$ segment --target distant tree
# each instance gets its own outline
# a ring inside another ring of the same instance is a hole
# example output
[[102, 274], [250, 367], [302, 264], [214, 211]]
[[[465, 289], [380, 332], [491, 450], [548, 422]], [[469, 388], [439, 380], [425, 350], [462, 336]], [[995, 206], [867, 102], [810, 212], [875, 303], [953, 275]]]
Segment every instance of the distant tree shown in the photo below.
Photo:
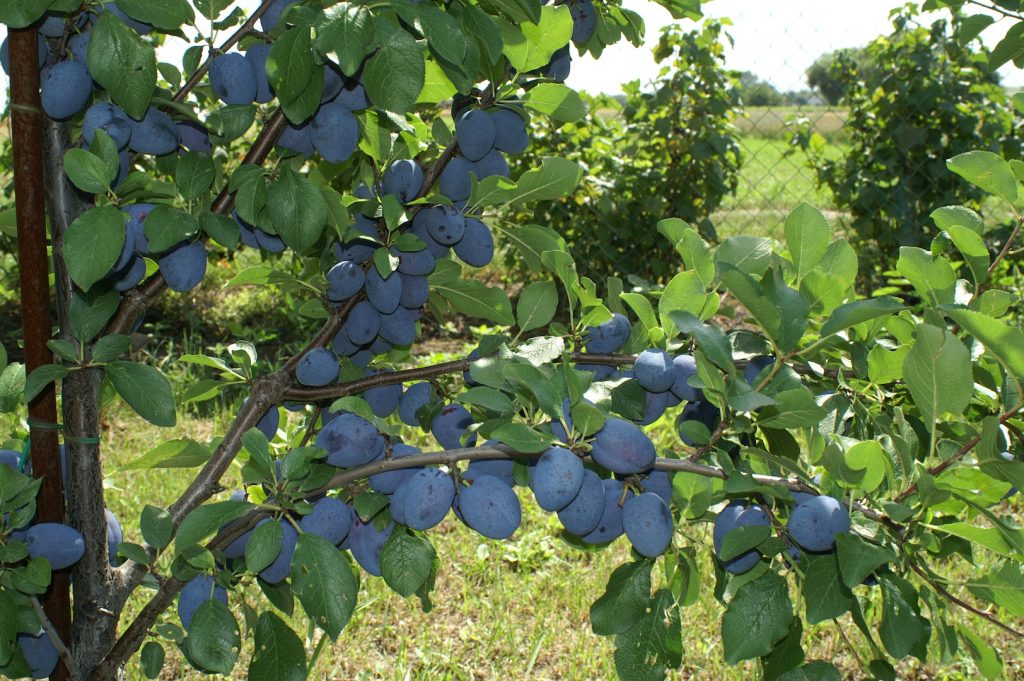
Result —
[[838, 105], [846, 91], [846, 84], [844, 80], [838, 77], [834, 71], [834, 65], [840, 56], [850, 60], [856, 65], [856, 69], [864, 79], [870, 80], [875, 69], [869, 51], [865, 47], [847, 48], [822, 54], [815, 61], [806, 71], [807, 82], [810, 88], [821, 96], [830, 105]]
[[778, 106], [784, 104], [784, 97], [776, 87], [749, 71], [744, 71], [739, 74], [737, 89], [744, 106]]

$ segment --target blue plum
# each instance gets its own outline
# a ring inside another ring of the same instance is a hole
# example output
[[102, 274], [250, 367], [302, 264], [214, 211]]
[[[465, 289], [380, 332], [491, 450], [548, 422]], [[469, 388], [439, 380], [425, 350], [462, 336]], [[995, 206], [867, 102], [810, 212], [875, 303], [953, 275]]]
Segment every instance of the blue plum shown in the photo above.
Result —
[[51, 676], [55, 670], [59, 661], [59, 653], [46, 633], [41, 631], [35, 635], [17, 633], [16, 641], [30, 669], [30, 677], [34, 679], [43, 679]]
[[351, 528], [354, 515], [351, 507], [335, 497], [325, 497], [314, 503], [312, 512], [301, 518], [300, 527], [302, 531], [320, 536], [332, 544], [337, 545], [347, 536]]
[[382, 183], [382, 189], [385, 194], [394, 194], [401, 202], [406, 203], [414, 199], [420, 191], [424, 181], [424, 174], [422, 168], [415, 160], [407, 159], [401, 159], [392, 163], [384, 175]]
[[[88, 49], [91, 39], [91, 31], [85, 31], [72, 35], [68, 40], [67, 47], [70, 54], [75, 60], [83, 63], [87, 62]], [[45, 60], [45, 52], [42, 52], [43, 58]]]
[[[423, 467], [415, 467], [388, 471], [369, 476], [369, 482], [372, 489], [383, 494], [394, 494], [398, 488]], [[392, 445], [392, 458], [398, 459], [421, 453], [419, 448], [399, 442]]]
[[215, 599], [225, 605], [229, 604], [226, 589], [216, 584], [215, 580], [209, 575], [200, 575], [188, 581], [183, 588], [179, 596], [177, 611], [182, 627], [187, 631], [190, 627], [193, 617], [200, 606], [207, 601]]
[[365, 287], [368, 300], [381, 314], [391, 314], [398, 308], [402, 290], [402, 279], [399, 273], [393, 272], [384, 278], [376, 267], [370, 267], [366, 275]]
[[402, 275], [402, 292], [399, 301], [401, 307], [413, 310], [417, 310], [423, 306], [429, 298], [429, 283], [426, 276], [406, 275]]
[[761, 355], [763, 356], [757, 356], [751, 359], [745, 368], [743, 374], [745, 381], [753, 387], [756, 387], [756, 382], [757, 378], [763, 370], [776, 362], [774, 357]]
[[140, 35], [146, 35], [154, 28], [151, 24], [133, 19], [117, 6], [116, 2], [107, 2], [98, 7], [97, 11], [101, 12], [108, 11], [125, 25], [134, 30]]
[[[457, 449], [464, 446], [459, 439], [467, 432], [467, 428], [474, 423], [471, 414], [460, 404], [449, 404], [441, 409], [440, 413], [435, 416], [431, 423], [431, 432], [444, 449]], [[473, 446], [476, 441], [476, 433], [472, 433], [467, 439], [466, 446]]]
[[464, 157], [456, 156], [446, 165], [440, 176], [439, 181], [441, 193], [453, 202], [467, 200], [471, 193], [471, 186], [470, 174], [475, 172], [475, 165]]
[[[727, 534], [740, 526], [740, 520], [748, 510], [749, 506], [745, 502], [736, 500], [729, 503], [716, 517], [713, 528], [713, 543], [716, 556], [720, 554]], [[752, 549], [728, 561], [722, 561], [723, 568], [727, 571], [734, 574], [742, 574], [753, 568], [760, 559], [760, 553], [756, 550]]]
[[584, 469], [581, 459], [571, 451], [560, 447], [552, 447], [541, 456], [531, 472], [530, 486], [540, 507], [548, 511], [558, 511], [568, 505], [579, 492], [582, 484]]
[[295, 152], [309, 158], [316, 151], [310, 135], [310, 122], [306, 121], [299, 125], [289, 124], [285, 129], [278, 140], [277, 146], [284, 149]]
[[448, 474], [437, 468], [426, 468], [415, 473], [404, 485], [404, 519], [407, 526], [416, 530], [426, 530], [434, 527], [442, 521], [451, 507], [455, 494], [454, 483]]
[[202, 280], [205, 275], [207, 266], [207, 254], [202, 241], [192, 241], [177, 246], [162, 256], [158, 260], [160, 271], [169, 288], [177, 292], [188, 292], [197, 286]]
[[510, 460], [499, 460], [475, 460], [470, 463], [462, 474], [465, 479], [470, 480], [474, 480], [478, 477], [485, 476], [493, 477], [501, 480], [510, 486], [515, 486], [514, 467], [514, 462]]
[[638, 420], [634, 420], [638, 425], [645, 426], [652, 424], [662, 416], [667, 408], [673, 405], [673, 397], [671, 392], [667, 391], [661, 393], [645, 392], [645, 409], [643, 417]]
[[296, 379], [300, 384], [311, 387], [319, 387], [329, 385], [337, 380], [339, 372], [339, 365], [337, 357], [332, 350], [325, 348], [316, 348], [311, 350], [302, 357], [296, 368]]
[[381, 324], [379, 336], [394, 346], [401, 347], [410, 346], [416, 339], [416, 322], [420, 314], [418, 310], [412, 310], [399, 306], [392, 314], [381, 314]]
[[646, 557], [653, 558], [663, 554], [670, 544], [674, 530], [673, 518], [665, 501], [659, 496], [648, 491], [628, 499], [623, 506], [622, 520], [624, 532], [636, 551]]
[[141, 122], [128, 118], [132, 129], [129, 147], [133, 152], [160, 156], [171, 153], [177, 150], [180, 140], [180, 134], [177, 127], [169, 116], [160, 110], [150, 107]]
[[626, 474], [644, 472], [652, 467], [656, 458], [654, 445], [644, 432], [634, 424], [626, 420], [615, 418], [608, 418], [602, 428], [596, 433], [591, 452], [593, 460], [612, 472]]
[[614, 312], [610, 319], [596, 326], [587, 327], [589, 336], [585, 344], [586, 350], [593, 353], [613, 353], [617, 351], [625, 344], [629, 337], [631, 329], [628, 319], [624, 315]]
[[[8, 39], [6, 36], [0, 44], [0, 68], [8, 75], [10, 75], [9, 52], [9, 46]], [[44, 36], [38, 34], [37, 38], [38, 60], [39, 69], [42, 70], [46, 62], [48, 54], [48, 45]], [[79, 60], [84, 62], [84, 58]]]
[[704, 397], [702, 391], [689, 385], [689, 379], [697, 374], [695, 358], [687, 353], [673, 358], [672, 363], [675, 377], [670, 390], [679, 399], [689, 402], [698, 401]]
[[275, 0], [260, 18], [260, 23], [263, 31], [268, 33], [272, 31], [279, 23], [283, 13], [288, 7], [296, 3], [299, 0]]
[[467, 264], [474, 267], [484, 267], [493, 260], [495, 246], [492, 234], [486, 224], [475, 218], [466, 218], [464, 222], [464, 236], [452, 247], [457, 256]]
[[88, 144], [92, 144], [96, 129], [102, 129], [109, 135], [119, 150], [127, 147], [131, 136], [131, 126], [128, 117], [120, 107], [107, 102], [97, 102], [88, 108], [84, 116], [82, 134]]
[[589, 533], [581, 537], [582, 541], [589, 544], [604, 544], [613, 541], [623, 533], [622, 516], [622, 503], [624, 494], [627, 498], [631, 494], [626, 491], [623, 482], [613, 479], [603, 479], [602, 483], [604, 495], [602, 514], [595, 528]]
[[462, 213], [454, 208], [446, 206], [436, 206], [432, 211], [432, 218], [427, 223], [428, 234], [438, 243], [447, 246], [451, 246], [463, 239], [466, 229], [466, 220]]
[[92, 94], [92, 80], [84, 63], [76, 61], [63, 61], [45, 69], [42, 74], [40, 99], [43, 110], [51, 118], [57, 120], [68, 120], [85, 108]]
[[404, 275], [426, 276], [433, 272], [435, 268], [437, 257], [427, 248], [417, 251], [400, 251], [393, 248], [391, 252], [399, 259], [398, 271]]
[[316, 446], [328, 451], [327, 463], [333, 466], [350, 468], [368, 463], [380, 457], [384, 453], [385, 442], [379, 431], [370, 422], [355, 414], [343, 413], [333, 419], [321, 430], [316, 439]]
[[[688, 403], [679, 414], [676, 423], [677, 432], [683, 423], [693, 421], [701, 423], [707, 428], [709, 432], [713, 432], [719, 424], [721, 416], [720, 411], [715, 405], [710, 402], [702, 401]], [[694, 442], [680, 431], [680, 437], [683, 442], [688, 445], [693, 446]]]
[[342, 89], [334, 100], [334, 102], [344, 107], [353, 111], [361, 111], [369, 108], [370, 104], [364, 85], [358, 79], [346, 79]]
[[50, 38], [61, 38], [64, 34], [67, 17], [56, 13], [48, 12], [43, 15], [43, 20], [37, 29], [40, 35]]
[[380, 553], [382, 548], [394, 529], [394, 523], [390, 523], [379, 531], [372, 522], [364, 524], [361, 519], [355, 518], [348, 540], [348, 547], [352, 555], [360, 566], [368, 573], [375, 576], [381, 576]]
[[262, 433], [266, 436], [268, 440], [273, 440], [276, 435], [280, 422], [280, 415], [279, 411], [276, 407], [272, 407], [261, 418], [256, 427]]
[[0, 449], [0, 464], [5, 465], [14, 470], [19, 470], [20, 466], [21, 455], [18, 451], [10, 449]]
[[787, 524], [787, 529], [791, 539], [806, 551], [817, 552], [828, 552], [835, 546], [835, 538], [838, 534], [850, 532], [850, 519], [848, 511], [840, 502], [833, 497], [822, 495], [805, 501], [795, 506], [791, 512]]
[[296, 547], [298, 534], [294, 527], [288, 522], [281, 522], [282, 536], [281, 549], [274, 561], [259, 573], [260, 578], [271, 584], [277, 584], [287, 578], [291, 570], [291, 563]]
[[327, 161], [333, 163], [340, 163], [348, 159], [356, 149], [360, 135], [358, 123], [350, 110], [336, 103], [330, 103], [321, 107], [314, 117], [310, 126], [310, 135], [315, 149]]
[[648, 349], [639, 354], [634, 365], [634, 376], [641, 387], [650, 392], [660, 393], [670, 390], [674, 383], [676, 376], [672, 357], [666, 351], [659, 349]]
[[419, 421], [417, 417], [418, 411], [435, 399], [433, 388], [430, 383], [424, 381], [412, 384], [403, 394], [399, 403], [399, 418], [405, 424], [412, 427], [419, 427]]
[[345, 324], [345, 328], [352, 343], [361, 346], [372, 342], [379, 332], [381, 319], [379, 311], [369, 302], [364, 300], [354, 306]]
[[566, 46], [554, 52], [551, 59], [547, 65], [541, 69], [542, 73], [548, 78], [556, 82], [564, 82], [570, 74], [572, 59], [568, 44]]
[[506, 178], [510, 176], [510, 170], [508, 162], [498, 149], [493, 149], [479, 160], [474, 163], [474, 171], [479, 181], [494, 176], [498, 176]]
[[481, 475], [473, 480], [471, 486], [462, 488], [459, 493], [457, 504], [461, 518], [469, 527], [485, 537], [500, 540], [510, 537], [520, 525], [522, 516], [520, 501], [511, 486], [499, 478], [486, 475]]
[[587, 42], [596, 30], [597, 22], [597, 13], [596, 8], [592, 0], [572, 0], [569, 5], [570, 14], [573, 20], [572, 42], [577, 46], [581, 46]]
[[241, 54], [235, 51], [215, 57], [212, 61], [208, 73], [212, 89], [219, 99], [228, 105], [246, 105], [254, 102], [258, 92], [258, 86], [257, 77], [251, 61]]
[[653, 493], [663, 499], [666, 503], [670, 503], [672, 498], [672, 481], [668, 472], [663, 470], [653, 470], [641, 482], [644, 492]]
[[72, 527], [59, 523], [38, 523], [28, 528], [25, 541], [28, 546], [28, 553], [32, 558], [41, 557], [47, 559], [54, 570], [64, 569], [78, 562], [84, 554], [85, 548], [84, 540], [81, 534]]
[[495, 137], [494, 144], [495, 148], [506, 153], [515, 154], [521, 153], [529, 147], [529, 138], [524, 118], [511, 109], [503, 108], [495, 108], [489, 110], [495, 129]]
[[478, 161], [486, 155], [494, 146], [496, 131], [492, 117], [487, 112], [477, 109], [471, 109], [462, 114], [457, 120], [455, 126], [455, 134], [461, 154], [470, 161]]
[[400, 401], [402, 397], [402, 385], [397, 384], [383, 385], [374, 387], [367, 390], [362, 394], [363, 399], [368, 403], [375, 415], [381, 418], [385, 418], [391, 415], [398, 409]]
[[341, 261], [331, 268], [326, 277], [328, 287], [326, 293], [328, 300], [335, 303], [343, 302], [362, 290], [366, 280], [365, 273], [361, 267], [350, 261]]
[[188, 150], [203, 153], [211, 153], [212, 147], [208, 130], [201, 124], [191, 120], [179, 120], [175, 123], [180, 139], [180, 144]]
[[587, 468], [584, 472], [580, 490], [568, 505], [558, 511], [558, 518], [567, 531], [578, 536], [584, 536], [595, 530], [601, 520], [605, 507], [605, 499], [604, 486], [600, 477]]
[[274, 98], [275, 94], [269, 82], [266, 65], [271, 47], [270, 43], [260, 42], [254, 44], [248, 48], [245, 54], [245, 58], [252, 68], [256, 83], [256, 89], [255, 102], [260, 103], [268, 103]]

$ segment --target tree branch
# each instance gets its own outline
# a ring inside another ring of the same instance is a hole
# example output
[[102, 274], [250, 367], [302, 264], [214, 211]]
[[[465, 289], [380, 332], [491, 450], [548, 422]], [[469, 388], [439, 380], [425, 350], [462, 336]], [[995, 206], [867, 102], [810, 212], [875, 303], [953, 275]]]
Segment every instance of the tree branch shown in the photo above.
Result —
[[70, 652], [51, 621], [45, 612], [41, 604], [35, 596], [29, 596], [30, 602], [35, 613], [39, 620], [43, 630], [57, 651], [66, 668], [73, 677], [75, 668]]
[[1019, 638], [1024, 638], [1024, 632], [1019, 631], [1006, 624], [990, 613], [982, 610], [971, 604], [961, 599], [953, 594], [936, 580], [931, 577], [911, 559], [908, 563], [914, 572], [918, 574], [922, 579], [938, 593], [951, 602], [960, 607], [988, 621], [1003, 630]]

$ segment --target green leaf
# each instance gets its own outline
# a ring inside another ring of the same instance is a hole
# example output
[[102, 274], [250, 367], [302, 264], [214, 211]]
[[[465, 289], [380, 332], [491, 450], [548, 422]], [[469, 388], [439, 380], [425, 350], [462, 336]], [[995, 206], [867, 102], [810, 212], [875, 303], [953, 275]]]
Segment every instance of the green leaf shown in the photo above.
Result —
[[208, 212], [199, 213], [198, 222], [200, 230], [230, 251], [237, 248], [240, 235], [240, 227], [236, 221], [226, 216]]
[[394, 6], [397, 13], [406, 24], [414, 27], [426, 40], [431, 50], [442, 59], [451, 64], [462, 64], [466, 61], [469, 48], [469, 39], [463, 31], [459, 22], [450, 14], [432, 5], [398, 2]]
[[91, 76], [130, 117], [141, 121], [146, 114], [156, 84], [157, 72], [154, 48], [110, 12], [103, 12], [93, 25], [87, 56], [87, 65]]
[[26, 403], [32, 402], [40, 393], [54, 382], [63, 378], [70, 372], [70, 368], [66, 366], [54, 364], [46, 364], [38, 366], [27, 378], [24, 390]]
[[166, 427], [174, 426], [176, 422], [174, 398], [170, 383], [164, 375], [154, 366], [125, 361], [115, 361], [107, 365], [106, 373], [117, 393], [142, 417], [155, 425]]
[[70, 325], [75, 338], [82, 343], [88, 342], [97, 336], [116, 312], [120, 303], [121, 295], [116, 291], [110, 291], [87, 293], [77, 291], [73, 292], [70, 304]]
[[321, 193], [303, 176], [286, 165], [275, 182], [268, 187], [267, 208], [273, 225], [278, 234], [290, 248], [301, 253], [315, 244], [323, 233], [327, 217], [327, 204]]
[[143, 538], [148, 545], [158, 550], [165, 548], [169, 543], [173, 535], [173, 521], [170, 515], [165, 509], [150, 505], [146, 505], [141, 513], [140, 528]]
[[445, 299], [455, 311], [473, 317], [485, 319], [502, 325], [511, 326], [516, 323], [511, 304], [505, 291], [495, 287], [489, 287], [481, 281], [470, 279], [438, 280], [439, 268], [429, 277], [431, 293], [436, 293]]
[[526, 424], [518, 423], [506, 423], [497, 428], [490, 433], [491, 437], [519, 451], [527, 453], [535, 453], [544, 451], [551, 446], [552, 440], [550, 436], [543, 435]]
[[771, 528], [764, 526], [740, 526], [727, 533], [723, 540], [719, 558], [724, 561], [731, 560], [760, 545], [771, 536]]
[[197, 545], [206, 538], [214, 534], [223, 526], [243, 516], [254, 506], [250, 503], [242, 500], [226, 500], [201, 506], [193, 510], [182, 520], [175, 537], [175, 551], [179, 554], [185, 549]]
[[382, 577], [390, 588], [403, 597], [413, 595], [428, 578], [437, 556], [433, 546], [425, 537], [402, 531], [393, 531], [381, 550], [380, 557]]
[[16, 649], [16, 638], [18, 626], [17, 606], [11, 597], [5, 592], [0, 592], [0, 666], [4, 666], [10, 663]]
[[767, 270], [771, 263], [772, 257], [771, 243], [766, 237], [740, 236], [727, 239], [721, 243], [715, 254], [715, 261], [718, 266], [730, 265], [734, 268], [754, 277], [761, 277]]
[[616, 670], [620, 678], [633, 680], [648, 679], [663, 679], [667, 669], [679, 667], [682, 661], [682, 634], [679, 607], [669, 589], [661, 589], [652, 597], [650, 612], [629, 629], [617, 635], [615, 640], [616, 648], [614, 655]]
[[140, 662], [145, 676], [149, 679], [157, 679], [162, 671], [165, 660], [165, 653], [163, 647], [155, 641], [150, 640], [143, 646], [140, 653]]
[[793, 615], [787, 582], [777, 574], [768, 573], [741, 586], [729, 604], [722, 620], [722, 638], [725, 659], [728, 664], [734, 665], [745, 659], [750, 659], [768, 654], [776, 643], [787, 634]]
[[16, 409], [22, 398], [26, 379], [24, 364], [14, 362], [5, 367], [0, 374], [0, 411], [11, 412]]
[[106, 163], [99, 157], [83, 149], [71, 149], [65, 153], [64, 162], [64, 169], [67, 176], [75, 186], [84, 192], [91, 194], [106, 193], [117, 174], [117, 168], [112, 173]]
[[187, 0], [161, 0], [157, 3], [150, 0], [118, 0], [118, 8], [136, 20], [148, 23], [164, 31], [175, 31], [183, 24], [191, 24], [195, 19], [195, 15]]
[[593, 603], [590, 609], [591, 628], [596, 635], [610, 635], [622, 633], [631, 627], [646, 614], [651, 595], [651, 579], [652, 565], [651, 561], [643, 560], [624, 564], [616, 568], [610, 576], [604, 594]]
[[940, 230], [947, 230], [952, 226], [961, 226], [966, 227], [980, 235], [984, 233], [985, 227], [983, 218], [975, 211], [959, 204], [937, 208], [930, 215]]
[[853, 326], [880, 317], [889, 316], [906, 308], [901, 301], [890, 296], [883, 296], [878, 298], [855, 301], [842, 305], [835, 310], [823, 326], [819, 335], [823, 338]]
[[15, 29], [24, 28], [36, 22], [49, 8], [52, 0], [24, 0], [19, 2], [6, 2], [0, 5], [0, 23], [5, 24], [9, 27]]
[[735, 374], [736, 368], [732, 356], [732, 349], [728, 339], [723, 330], [716, 326], [702, 323], [693, 315], [686, 312], [670, 312], [669, 317], [681, 332], [694, 338], [699, 348], [710, 361], [728, 374]]
[[256, 526], [245, 546], [245, 553], [246, 568], [250, 573], [258, 574], [273, 563], [281, 555], [283, 538], [283, 529], [280, 521], [272, 520]]
[[843, 533], [836, 536], [836, 553], [841, 574], [845, 585], [851, 589], [863, 583], [866, 577], [883, 565], [895, 561], [896, 557], [892, 550], [869, 543], [855, 534], [849, 533]]
[[789, 287], [771, 271], [766, 272], [760, 283], [748, 274], [729, 264], [721, 264], [721, 279], [735, 296], [754, 317], [769, 336], [774, 339], [780, 348], [785, 351], [793, 350], [799, 342], [806, 327], [810, 307], [799, 292]]
[[190, 658], [208, 672], [230, 674], [237, 660], [241, 645], [241, 639], [238, 624], [228, 607], [217, 599], [209, 599], [202, 602], [193, 616], [186, 644]]
[[582, 100], [576, 91], [560, 83], [542, 83], [529, 90], [522, 100], [525, 107], [551, 117], [554, 121], [563, 122], [576, 122], [585, 116], [586, 110]]
[[541, 8], [541, 17], [538, 23], [525, 22], [514, 24], [502, 20], [498, 22], [503, 42], [503, 52], [517, 71], [524, 72], [539, 69], [548, 63], [554, 53], [568, 43], [572, 35], [573, 22], [568, 6], [546, 6]]
[[273, 612], [267, 611], [260, 615], [254, 628], [254, 651], [247, 674], [248, 681], [306, 681], [307, 676], [305, 648], [301, 640], [283, 620]]
[[[879, 577], [882, 593], [883, 614], [879, 630], [880, 637], [887, 651], [894, 657], [898, 659], [909, 654], [926, 631], [917, 611], [916, 602], [917, 595], [912, 585], [894, 575], [883, 573]], [[912, 596], [912, 600], [907, 597]]]
[[215, 175], [215, 170], [212, 157], [208, 154], [191, 151], [178, 157], [175, 175], [175, 182], [182, 198], [190, 200], [199, 198], [211, 188]]
[[102, 363], [109, 362], [130, 351], [132, 343], [131, 337], [123, 334], [112, 334], [99, 339], [94, 346], [92, 352], [92, 361]]
[[411, 35], [387, 19], [375, 18], [373, 22], [376, 50], [366, 63], [363, 72], [363, 79], [369, 99], [373, 102], [375, 107], [403, 115], [412, 109], [425, 83], [425, 61], [421, 48]]
[[973, 150], [955, 156], [947, 161], [947, 167], [952, 171], [986, 192], [1000, 197], [1011, 203], [1015, 201], [1018, 193], [1017, 182], [1012, 170], [1006, 160], [993, 152], [981, 150]]
[[1001, 321], [974, 311], [958, 308], [948, 308], [943, 310], [950, 318], [984, 345], [986, 350], [1006, 366], [1008, 370], [1020, 378], [1024, 378], [1024, 333], [1020, 328], [1008, 325]]
[[987, 272], [990, 262], [990, 257], [987, 246], [981, 236], [969, 228], [958, 225], [951, 225], [945, 230], [963, 256], [965, 261], [970, 269], [976, 285], [981, 284], [987, 277]]
[[553, 281], [538, 281], [530, 284], [523, 289], [518, 300], [516, 313], [517, 322], [522, 333], [546, 326], [553, 318], [557, 309], [558, 301], [557, 289]]
[[195, 217], [188, 213], [169, 206], [160, 205], [153, 208], [150, 212], [143, 225], [144, 233], [147, 238], [150, 252], [158, 253], [168, 250], [195, 235], [199, 231], [199, 226]]
[[962, 625], [958, 629], [969, 653], [976, 663], [984, 678], [994, 680], [1003, 679], [1003, 663], [998, 651], [989, 645], [979, 636]]
[[776, 678], [776, 681], [842, 681], [842, 678], [837, 668], [831, 663], [818, 660], [796, 669], [793, 669]]
[[189, 468], [203, 465], [209, 460], [211, 453], [209, 449], [189, 438], [181, 438], [162, 443], [137, 459], [122, 467], [119, 471], [140, 470], [156, 468]]
[[930, 429], [938, 418], [947, 412], [960, 417], [974, 393], [974, 384], [970, 354], [966, 347], [948, 330], [925, 324], [919, 324], [915, 332], [916, 342], [907, 354], [903, 368], [904, 379], [916, 405]]
[[788, 247], [797, 271], [797, 280], [798, 284], [807, 274], [818, 266], [829, 245], [830, 231], [827, 221], [821, 212], [809, 204], [803, 203], [790, 213], [785, 222], [785, 231]]
[[374, 29], [369, 10], [364, 6], [343, 2], [318, 17], [316, 25], [316, 43], [319, 50], [324, 53], [333, 52], [336, 56], [342, 72], [349, 76], [355, 76], [365, 57], [369, 52], [374, 40]]
[[[350, 619], [355, 609], [358, 591], [358, 582], [349, 563], [338, 549], [320, 536], [303, 532], [298, 538], [291, 571], [292, 588], [313, 623], [328, 634], [335, 641]], [[381, 561], [383, 571], [384, 553], [382, 549]], [[393, 532], [392, 537], [401, 532]]]
[[119, 257], [124, 245], [126, 230], [126, 215], [113, 206], [92, 207], [76, 219], [69, 227], [64, 238], [64, 261], [70, 277], [77, 286], [86, 291], [108, 274]]
[[475, 185], [465, 212], [471, 213], [482, 207], [494, 206], [499, 207], [511, 206], [516, 207], [541, 201], [558, 199], [569, 194], [576, 189], [582, 176], [583, 169], [576, 162], [561, 158], [546, 157], [541, 160], [541, 165], [522, 174], [516, 182], [498, 176], [485, 179]]
[[850, 609], [853, 597], [851, 592], [841, 579], [840, 568], [835, 554], [817, 555], [808, 554], [803, 562], [804, 574], [803, 593], [806, 606], [806, 622], [812, 624], [839, 617]]
[[316, 64], [313, 57], [309, 26], [296, 26], [287, 30], [273, 41], [266, 65], [268, 79], [286, 116], [292, 123], [300, 124], [312, 115], [320, 105], [323, 89], [322, 66]]

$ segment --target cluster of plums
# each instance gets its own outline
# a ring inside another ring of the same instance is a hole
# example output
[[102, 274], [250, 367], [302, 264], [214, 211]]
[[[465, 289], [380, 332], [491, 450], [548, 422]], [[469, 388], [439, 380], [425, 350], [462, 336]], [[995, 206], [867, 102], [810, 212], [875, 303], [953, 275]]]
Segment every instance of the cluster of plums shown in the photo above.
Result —
[[[85, 544], [83, 536], [75, 529], [62, 523], [39, 523], [32, 521], [26, 527], [16, 528], [9, 532], [6, 541], [22, 542], [26, 545], [29, 558], [45, 558], [54, 570], [66, 569], [77, 563], [84, 556]], [[58, 651], [44, 631], [34, 634], [18, 633], [16, 641], [29, 667], [31, 678], [45, 678], [51, 675], [59, 660]], [[116, 516], [108, 508], [106, 512], [108, 556], [112, 564], [116, 564], [117, 547], [123, 540], [122, 528]], [[22, 454], [14, 450], [0, 449], [0, 463], [16, 471], [22, 470]], [[63, 445], [60, 450], [62, 471], [66, 471], [66, 461]], [[27, 473], [31, 472], [30, 462], [26, 461], [24, 468]]]

